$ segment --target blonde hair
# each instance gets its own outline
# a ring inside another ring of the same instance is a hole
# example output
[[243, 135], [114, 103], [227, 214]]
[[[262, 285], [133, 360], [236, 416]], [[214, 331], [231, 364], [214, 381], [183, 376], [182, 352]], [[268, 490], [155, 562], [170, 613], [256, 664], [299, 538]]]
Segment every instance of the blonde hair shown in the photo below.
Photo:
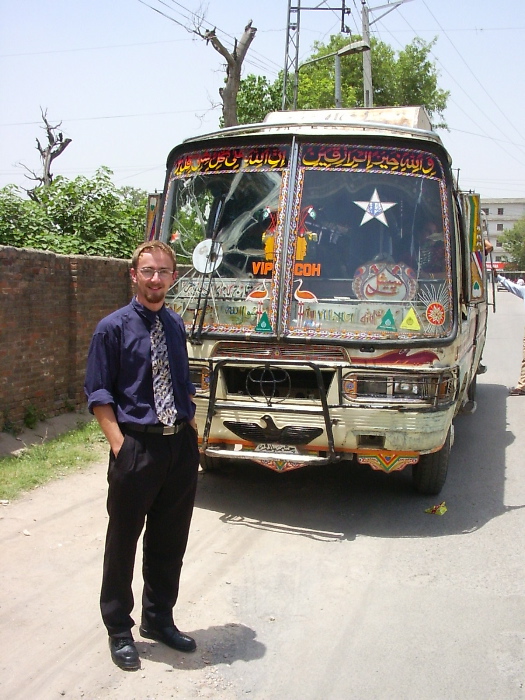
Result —
[[170, 256], [173, 262], [174, 270], [176, 266], [176, 258], [175, 251], [167, 244], [159, 240], [151, 240], [143, 243], [136, 248], [132, 256], [131, 263], [131, 268], [136, 269], [139, 261], [139, 259], [143, 252], [153, 250], [159, 250]]

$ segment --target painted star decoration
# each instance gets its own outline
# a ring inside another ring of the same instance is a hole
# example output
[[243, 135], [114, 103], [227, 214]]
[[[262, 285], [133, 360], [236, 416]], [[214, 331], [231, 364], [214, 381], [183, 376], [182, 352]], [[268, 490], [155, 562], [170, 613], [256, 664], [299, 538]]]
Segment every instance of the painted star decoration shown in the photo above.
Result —
[[397, 204], [393, 202], [381, 202], [376, 188], [373, 194], [369, 201], [354, 201], [354, 203], [365, 211], [360, 226], [375, 218], [388, 227], [388, 223], [385, 216], [385, 212]]

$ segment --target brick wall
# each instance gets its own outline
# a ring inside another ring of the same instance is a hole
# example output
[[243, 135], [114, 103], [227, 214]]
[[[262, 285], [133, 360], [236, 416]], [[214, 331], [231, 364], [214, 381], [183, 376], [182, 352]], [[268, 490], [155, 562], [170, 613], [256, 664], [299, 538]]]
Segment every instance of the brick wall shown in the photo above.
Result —
[[91, 336], [98, 321], [104, 316], [127, 303], [132, 295], [128, 260], [83, 256], [64, 256], [46, 252], [0, 246], [0, 431], [7, 424], [22, 427], [27, 411], [34, 411], [49, 417], [86, 406], [83, 388], [86, 357]]

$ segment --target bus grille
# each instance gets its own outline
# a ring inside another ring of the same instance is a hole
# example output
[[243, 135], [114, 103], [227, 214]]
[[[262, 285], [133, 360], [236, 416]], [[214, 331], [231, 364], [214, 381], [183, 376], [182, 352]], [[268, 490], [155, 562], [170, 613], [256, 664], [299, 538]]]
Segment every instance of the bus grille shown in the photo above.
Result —
[[218, 358], [230, 358], [277, 359], [335, 362], [348, 362], [349, 358], [344, 348], [336, 346], [310, 345], [300, 344], [285, 344], [281, 345], [246, 342], [219, 342], [213, 350], [212, 355]]

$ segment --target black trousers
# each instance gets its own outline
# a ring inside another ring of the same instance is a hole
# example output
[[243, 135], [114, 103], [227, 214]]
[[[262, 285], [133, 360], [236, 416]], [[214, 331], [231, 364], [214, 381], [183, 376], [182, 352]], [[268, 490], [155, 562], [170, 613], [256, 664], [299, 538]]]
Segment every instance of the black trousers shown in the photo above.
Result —
[[180, 432], [173, 436], [128, 431], [117, 458], [110, 452], [107, 507], [109, 518], [104, 555], [103, 576], [100, 602], [103, 621], [110, 636], [126, 636], [135, 623], [131, 616], [134, 603], [132, 588], [133, 572], [138, 539], [146, 523], [143, 541], [143, 575], [142, 620], [151, 626], [162, 627], [173, 623], [172, 611], [177, 599], [181, 569], [188, 538], [196, 491], [199, 457], [196, 431], [187, 424]]

